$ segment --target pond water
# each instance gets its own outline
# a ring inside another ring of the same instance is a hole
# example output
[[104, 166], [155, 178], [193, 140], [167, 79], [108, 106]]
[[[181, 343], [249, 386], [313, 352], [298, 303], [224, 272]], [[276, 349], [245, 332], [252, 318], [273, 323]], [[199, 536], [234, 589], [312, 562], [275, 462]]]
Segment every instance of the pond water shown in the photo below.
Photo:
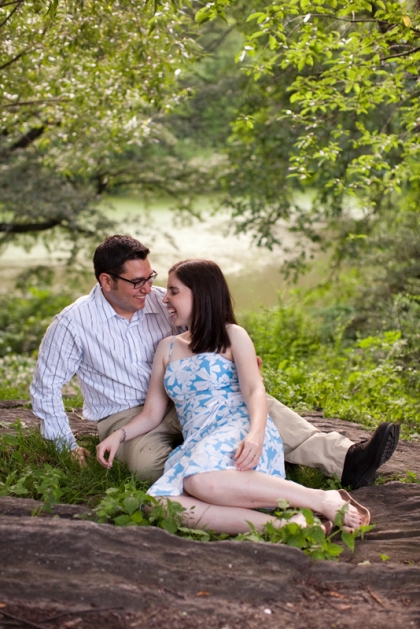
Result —
[[[174, 223], [174, 213], [166, 200], [156, 201], [146, 208], [142, 200], [135, 198], [109, 197], [105, 206], [111, 218], [120, 222], [119, 233], [129, 234], [139, 239], [151, 249], [150, 259], [153, 267], [160, 273], [156, 284], [165, 286], [167, 269], [177, 260], [189, 258], [206, 258], [214, 260], [220, 265], [227, 278], [238, 311], [253, 310], [261, 306], [269, 307], [278, 303], [278, 292], [286, 289], [286, 284], [279, 270], [286, 256], [278, 246], [272, 251], [257, 247], [249, 234], [232, 234], [228, 213], [212, 214], [212, 198], [202, 197], [197, 204], [197, 209], [202, 212], [203, 221], [194, 220], [189, 224]], [[43, 264], [59, 269], [66, 252], [58, 247], [49, 253], [43, 245], [37, 244], [28, 253], [21, 246], [9, 245], [0, 256], [0, 277], [3, 291], [12, 289], [14, 276], [29, 266]], [[289, 247], [293, 247], [293, 236], [288, 233], [286, 227], [279, 226], [282, 242]], [[92, 273], [92, 279], [80, 287], [82, 292], [88, 291], [95, 281]], [[90, 259], [83, 260], [87, 268], [91, 268]], [[311, 282], [310, 276], [303, 281]]]

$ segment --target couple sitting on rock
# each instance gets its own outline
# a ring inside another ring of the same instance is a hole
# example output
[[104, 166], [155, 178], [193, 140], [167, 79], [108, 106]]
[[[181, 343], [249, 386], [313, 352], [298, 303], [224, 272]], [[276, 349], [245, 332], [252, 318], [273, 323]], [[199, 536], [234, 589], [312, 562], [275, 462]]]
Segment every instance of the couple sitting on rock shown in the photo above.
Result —
[[[42, 342], [31, 391], [33, 411], [41, 420], [41, 430], [44, 437], [66, 444], [82, 464], [87, 451], [77, 445], [64, 411], [61, 394], [61, 387], [77, 373], [84, 398], [84, 417], [97, 423], [101, 442], [97, 448], [97, 460], [106, 467], [111, 467], [115, 455], [140, 477], [154, 482], [148, 492], [155, 497], [174, 499], [186, 508], [182, 516], [189, 527], [205, 526], [217, 532], [235, 534], [249, 530], [248, 521], [261, 531], [269, 520], [281, 527], [283, 521], [254, 509], [276, 507], [280, 500], [287, 500], [292, 507], [308, 507], [333, 522], [337, 512], [344, 509], [344, 525], [352, 530], [369, 523], [369, 512], [344, 491], [310, 489], [285, 479], [284, 461], [317, 467], [329, 475], [336, 473], [344, 485], [357, 489], [372, 482], [379, 467], [392, 456], [398, 442], [399, 426], [387, 423], [381, 424], [369, 441], [354, 444], [337, 432], [323, 433], [265, 392], [252, 342], [245, 330], [236, 324], [228, 287], [220, 269], [213, 261], [189, 260], [175, 264], [169, 271], [167, 291], [152, 286], [156, 274], [148, 258], [149, 250], [137, 240], [124, 236], [111, 236], [99, 245], [94, 256], [95, 274], [98, 282], [89, 295], [79, 299], [56, 316]], [[296, 515], [297, 522], [306, 526], [304, 516]]]

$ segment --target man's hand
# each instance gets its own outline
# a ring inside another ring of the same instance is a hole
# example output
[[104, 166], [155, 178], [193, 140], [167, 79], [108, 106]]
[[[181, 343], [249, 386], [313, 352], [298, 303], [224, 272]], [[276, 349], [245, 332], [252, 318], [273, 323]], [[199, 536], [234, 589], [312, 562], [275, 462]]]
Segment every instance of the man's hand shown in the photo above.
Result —
[[89, 451], [86, 448], [77, 446], [74, 450], [73, 449], [71, 455], [73, 459], [79, 462], [81, 466], [86, 466], [86, 457], [90, 457], [91, 455]]

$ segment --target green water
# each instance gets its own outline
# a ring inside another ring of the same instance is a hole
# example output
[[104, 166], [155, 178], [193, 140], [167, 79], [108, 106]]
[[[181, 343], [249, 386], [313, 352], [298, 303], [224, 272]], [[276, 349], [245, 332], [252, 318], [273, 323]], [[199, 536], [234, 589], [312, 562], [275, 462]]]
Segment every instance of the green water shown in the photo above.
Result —
[[[155, 201], [147, 208], [142, 200], [134, 197], [123, 198], [111, 197], [104, 202], [105, 211], [120, 224], [119, 232], [138, 238], [151, 249], [150, 258], [153, 268], [159, 272], [158, 285], [165, 286], [167, 269], [176, 261], [188, 258], [206, 258], [214, 260], [220, 265], [228, 280], [238, 311], [254, 309], [262, 305], [268, 307], [278, 303], [278, 293], [287, 287], [279, 270], [286, 256], [280, 247], [270, 251], [257, 247], [249, 235], [232, 233], [231, 224], [227, 213], [212, 214], [214, 199], [207, 197], [200, 198], [195, 208], [203, 213], [203, 221], [194, 220], [189, 224], [180, 224], [174, 220], [174, 214], [167, 200]], [[20, 246], [8, 246], [0, 257], [0, 279], [3, 293], [13, 288], [13, 279], [17, 273], [32, 265], [44, 264], [60, 270], [66, 251], [57, 246], [51, 254], [40, 243], [27, 252]], [[293, 236], [288, 233], [285, 227], [279, 226], [279, 231], [283, 244], [293, 248]], [[81, 293], [88, 291], [95, 281], [92, 273], [92, 280], [81, 286]], [[87, 259], [82, 261], [88, 269], [92, 263]], [[310, 277], [305, 279], [305, 284], [311, 281]]]

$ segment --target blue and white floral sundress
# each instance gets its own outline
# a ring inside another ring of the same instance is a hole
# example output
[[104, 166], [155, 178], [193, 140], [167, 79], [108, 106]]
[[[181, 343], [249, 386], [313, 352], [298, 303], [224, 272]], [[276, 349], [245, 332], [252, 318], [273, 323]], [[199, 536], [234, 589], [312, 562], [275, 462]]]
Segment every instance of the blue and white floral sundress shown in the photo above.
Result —
[[[248, 411], [240, 390], [236, 367], [234, 363], [218, 354], [209, 352], [198, 354], [171, 362], [167, 366], [164, 378], [165, 390], [174, 403], [182, 427], [184, 442], [171, 453], [165, 465], [163, 476], [150, 487], [148, 494], [155, 496], [177, 496], [183, 493], [183, 479], [188, 476], [200, 473], [221, 470], [236, 469], [234, 456], [240, 443], [249, 432], [250, 422]], [[285, 479], [284, 460], [284, 450], [281, 438], [271, 419], [268, 417], [262, 456], [256, 470]]]

